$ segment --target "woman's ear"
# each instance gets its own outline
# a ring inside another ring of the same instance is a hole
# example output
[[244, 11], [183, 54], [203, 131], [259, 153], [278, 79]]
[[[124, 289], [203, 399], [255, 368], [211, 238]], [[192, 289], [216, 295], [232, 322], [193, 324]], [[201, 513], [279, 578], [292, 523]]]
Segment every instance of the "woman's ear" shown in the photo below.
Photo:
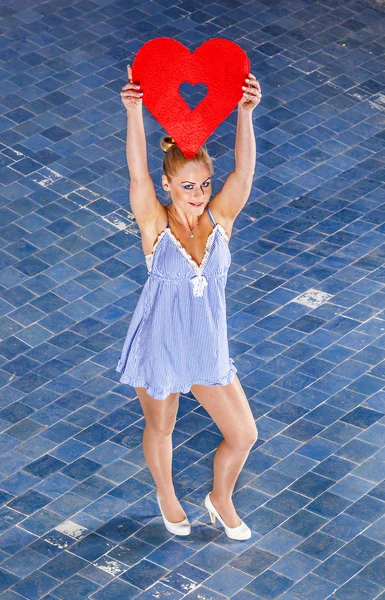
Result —
[[165, 191], [169, 191], [169, 184], [167, 180], [167, 177], [164, 175], [162, 175], [162, 185], [165, 190]]

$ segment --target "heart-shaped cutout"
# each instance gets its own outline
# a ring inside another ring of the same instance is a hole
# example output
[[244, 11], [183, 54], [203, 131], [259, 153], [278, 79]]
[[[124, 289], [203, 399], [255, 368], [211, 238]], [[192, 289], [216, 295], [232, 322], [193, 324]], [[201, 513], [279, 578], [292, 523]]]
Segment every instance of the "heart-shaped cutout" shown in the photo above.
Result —
[[185, 102], [189, 106], [190, 110], [194, 110], [198, 104], [202, 101], [209, 91], [207, 85], [201, 83], [193, 85], [187, 82], [185, 82], [179, 85], [179, 92]]
[[[140, 83], [143, 93], [143, 103], [154, 117], [174, 140], [187, 159], [191, 159], [212, 133], [227, 117], [242, 98], [244, 81], [250, 71], [250, 62], [244, 50], [234, 42], [220, 38], [214, 38], [205, 42], [191, 53], [181, 42], [166, 37], [149, 40], [139, 50], [132, 65], [132, 77], [134, 83]], [[192, 110], [180, 93], [180, 85], [186, 83], [193, 85], [204, 84], [208, 90], [206, 95]]]

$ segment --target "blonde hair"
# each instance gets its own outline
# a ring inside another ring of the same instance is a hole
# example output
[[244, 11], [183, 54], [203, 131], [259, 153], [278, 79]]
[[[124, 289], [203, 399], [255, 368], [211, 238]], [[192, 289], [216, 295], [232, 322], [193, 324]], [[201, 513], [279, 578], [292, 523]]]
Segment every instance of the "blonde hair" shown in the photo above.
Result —
[[[170, 136], [167, 135], [162, 138], [160, 145], [161, 148], [165, 154], [163, 161], [163, 170], [169, 181], [178, 174], [179, 170], [185, 166], [189, 161], [178, 147], [174, 139]], [[208, 167], [211, 175], [214, 173], [213, 163], [214, 159], [209, 154], [206, 148], [202, 145], [192, 159], [189, 160], [198, 163], [203, 163]]]

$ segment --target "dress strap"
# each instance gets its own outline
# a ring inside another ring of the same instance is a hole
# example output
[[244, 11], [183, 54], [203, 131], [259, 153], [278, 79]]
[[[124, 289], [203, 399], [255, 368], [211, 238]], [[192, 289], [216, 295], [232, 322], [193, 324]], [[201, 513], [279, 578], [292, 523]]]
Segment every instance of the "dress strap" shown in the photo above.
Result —
[[215, 226], [216, 224], [212, 216], [209, 206], [207, 205], [208, 214], [209, 214], [211, 220], [213, 225]]

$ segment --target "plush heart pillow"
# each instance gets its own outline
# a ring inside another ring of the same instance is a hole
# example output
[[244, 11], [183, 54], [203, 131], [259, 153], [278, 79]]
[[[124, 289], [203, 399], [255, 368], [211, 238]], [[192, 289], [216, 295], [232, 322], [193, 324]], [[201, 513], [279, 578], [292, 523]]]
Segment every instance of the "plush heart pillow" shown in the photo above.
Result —
[[[244, 50], [234, 42], [220, 38], [214, 38], [205, 42], [192, 53], [183, 44], [170, 38], [164, 37], [151, 40], [145, 43], [138, 52], [132, 65], [132, 78], [134, 83], [140, 84], [143, 92], [142, 102], [146, 107], [174, 140], [187, 159], [191, 159], [212, 133], [227, 117], [242, 98], [244, 81], [250, 71], [250, 62]], [[185, 82], [192, 85], [203, 84], [208, 88], [207, 96], [192, 110], [181, 95], [179, 87]]]

